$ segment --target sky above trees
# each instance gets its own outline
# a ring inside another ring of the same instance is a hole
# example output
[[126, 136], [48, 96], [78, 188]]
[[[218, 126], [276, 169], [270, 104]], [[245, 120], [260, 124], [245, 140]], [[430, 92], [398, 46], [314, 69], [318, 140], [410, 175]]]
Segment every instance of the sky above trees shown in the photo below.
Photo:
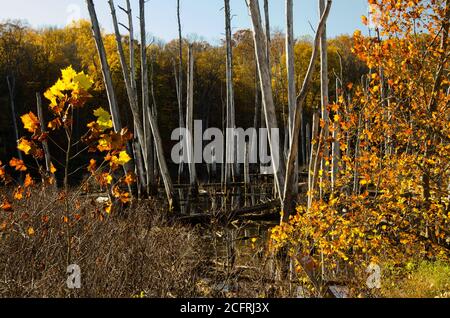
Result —
[[[57, 26], [64, 26], [73, 19], [88, 18], [85, 0], [42, 0], [38, 1], [20, 0], [11, 1], [0, 0], [3, 5], [0, 14], [0, 20], [11, 19], [19, 19], [26, 20], [32, 27]], [[223, 0], [181, 0], [183, 34], [198, 39], [204, 39], [213, 43], [218, 43], [224, 36]], [[341, 34], [352, 34], [355, 29], [365, 29], [361, 22], [360, 16], [365, 15], [368, 10], [366, 0], [335, 0], [331, 11], [328, 26], [328, 33], [331, 37]], [[169, 41], [177, 37], [176, 6], [176, 0], [150, 0], [147, 5], [147, 16], [148, 32], [152, 35], [165, 41]], [[295, 36], [312, 35], [318, 20], [317, 2], [309, 0], [294, 0]], [[250, 19], [244, 0], [231, 0], [232, 17], [233, 30], [250, 27]], [[271, 24], [274, 29], [284, 30], [284, 18], [285, 6], [283, 0], [270, 0]], [[112, 32], [112, 22], [110, 17], [109, 8], [106, 0], [96, 0], [95, 3], [101, 24], [108, 32]], [[133, 10], [137, 12], [137, 0], [132, 0]], [[125, 0], [115, 0], [116, 4], [124, 5]], [[125, 21], [125, 17], [119, 11], [119, 18]]]

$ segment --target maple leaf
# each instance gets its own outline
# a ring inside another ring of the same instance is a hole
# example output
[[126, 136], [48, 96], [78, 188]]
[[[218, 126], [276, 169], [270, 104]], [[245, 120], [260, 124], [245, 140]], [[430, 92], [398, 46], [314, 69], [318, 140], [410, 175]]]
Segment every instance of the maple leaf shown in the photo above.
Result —
[[90, 89], [92, 87], [93, 83], [92, 79], [83, 72], [81, 72], [79, 73], [73, 77], [73, 81], [77, 83], [79, 87], [86, 91]]
[[21, 138], [18, 143], [18, 144], [17, 148], [21, 151], [25, 153], [27, 155], [29, 155], [32, 150], [34, 146], [32, 142], [31, 142], [25, 138]]
[[120, 151], [118, 158], [117, 156], [113, 156], [111, 162], [114, 164], [120, 165], [122, 166], [128, 163], [131, 159], [131, 158], [127, 153], [126, 151], [122, 151], [121, 153]]
[[97, 118], [97, 121], [96, 121], [98, 125], [100, 130], [103, 131], [109, 129], [113, 127], [113, 125], [110, 113], [105, 110], [101, 107], [95, 110], [94, 111], [94, 116], [98, 117]]
[[24, 187], [27, 188], [34, 185], [34, 181], [31, 176], [30, 174], [27, 174], [24, 181]]
[[27, 130], [31, 133], [35, 133], [38, 128], [39, 128], [40, 124], [39, 120], [33, 112], [29, 112], [29, 113], [22, 116], [21, 115], [21, 119], [25, 129]]
[[16, 171], [26, 171], [27, 169], [23, 161], [13, 157], [10, 161], [9, 163], [11, 167], [15, 168]]

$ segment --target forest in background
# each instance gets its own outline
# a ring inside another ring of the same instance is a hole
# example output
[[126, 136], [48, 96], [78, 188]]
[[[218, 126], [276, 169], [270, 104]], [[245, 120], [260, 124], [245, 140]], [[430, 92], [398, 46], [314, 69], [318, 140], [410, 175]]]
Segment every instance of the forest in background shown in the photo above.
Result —
[[[94, 106], [107, 104], [100, 64], [93, 37], [90, 22], [81, 20], [62, 29], [51, 28], [36, 30], [19, 21], [7, 21], [0, 24], [0, 104], [2, 115], [0, 157], [6, 161], [6, 155], [16, 152], [16, 142], [11, 134], [13, 128], [7, 77], [15, 81], [14, 96], [17, 114], [23, 114], [36, 109], [36, 92], [44, 93], [60, 75], [60, 70], [70, 66], [77, 70], [83, 70], [94, 79], [94, 98], [88, 103]], [[184, 39], [183, 44], [184, 57], [183, 64], [186, 65], [187, 50], [189, 43], [194, 46], [195, 53], [194, 118], [202, 120], [204, 129], [211, 127], [222, 127], [226, 101], [226, 49], [225, 45], [215, 46], [203, 41]], [[178, 60], [178, 39], [166, 43], [160, 42], [154, 43], [150, 37], [147, 52], [151, 77], [153, 84], [151, 101], [156, 104], [160, 129], [164, 142], [166, 156], [169, 156], [175, 142], [170, 141], [171, 132], [180, 125], [173, 117], [178, 111], [174, 65]], [[237, 30], [233, 35], [234, 73], [236, 114], [236, 126], [246, 128], [253, 127], [256, 113], [259, 128], [261, 125], [261, 98], [257, 81], [255, 79], [257, 74], [253, 40], [251, 30]], [[352, 52], [353, 41], [351, 35], [343, 35], [329, 40], [328, 50], [330, 70], [330, 83], [329, 92], [331, 101], [336, 98], [336, 77], [340, 74], [344, 74], [344, 82], [349, 83], [359, 82], [368, 69]], [[286, 65], [284, 32], [273, 32], [271, 36], [271, 54], [274, 95], [281, 132], [286, 127], [288, 119]], [[104, 41], [122, 116], [127, 127], [132, 127], [132, 116], [128, 106], [128, 101], [114, 34], [103, 34]], [[304, 37], [296, 40], [295, 49], [295, 66], [298, 71], [297, 87], [306, 73], [312, 49], [312, 39]], [[320, 107], [320, 74], [316, 72], [305, 106], [306, 115], [310, 120], [314, 109]], [[91, 107], [80, 109], [76, 115], [79, 136], [85, 133], [85, 127], [92, 112]], [[136, 39], [136, 66], [139, 71], [139, 44]], [[127, 51], [129, 40], [124, 35], [124, 45]], [[174, 164], [170, 169], [176, 177], [176, 168]], [[58, 149], [53, 149], [52, 153], [58, 153]]]

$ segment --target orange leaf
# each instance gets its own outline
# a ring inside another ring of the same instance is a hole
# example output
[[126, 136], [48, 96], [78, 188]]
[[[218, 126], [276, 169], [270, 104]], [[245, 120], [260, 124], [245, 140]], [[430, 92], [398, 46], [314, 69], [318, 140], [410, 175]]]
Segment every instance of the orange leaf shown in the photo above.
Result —
[[31, 174], [27, 174], [25, 179], [24, 184], [25, 188], [27, 188], [34, 185], [34, 181], [30, 175]]
[[15, 168], [15, 170], [20, 171], [26, 171], [27, 169], [23, 161], [16, 158], [12, 158], [9, 163], [11, 167]]
[[95, 173], [96, 169], [96, 160], [92, 159], [91, 159], [88, 167], [88, 171], [92, 173], [93, 174]]
[[33, 112], [29, 112], [29, 113], [22, 116], [21, 117], [22, 123], [23, 121], [24, 127], [25, 129], [34, 134], [39, 127], [40, 125], [39, 119], [35, 116]]
[[14, 198], [17, 200], [21, 200], [23, 199], [23, 195], [24, 189], [22, 187], [18, 187], [14, 193]]
[[9, 212], [13, 211], [11, 203], [6, 199], [4, 199], [2, 204], [0, 206], [1, 209], [7, 212]]
[[34, 146], [34, 144], [28, 140], [24, 138], [22, 138], [18, 141], [18, 145], [17, 148], [21, 151], [25, 153], [27, 155], [29, 155], [32, 150], [33, 150]]

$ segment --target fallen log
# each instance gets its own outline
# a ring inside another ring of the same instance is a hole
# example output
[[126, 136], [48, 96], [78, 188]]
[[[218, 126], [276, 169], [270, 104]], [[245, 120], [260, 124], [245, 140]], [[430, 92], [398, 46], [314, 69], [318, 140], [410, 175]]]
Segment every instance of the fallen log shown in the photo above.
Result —
[[187, 216], [182, 216], [177, 218], [178, 221], [185, 223], [192, 223], [196, 224], [203, 223], [209, 223], [213, 220], [223, 223], [227, 224], [237, 219], [241, 220], [246, 219], [266, 219], [269, 217], [274, 216], [279, 217], [279, 200], [272, 200], [262, 204], [249, 207], [245, 207], [233, 210], [228, 214], [218, 213], [220, 214], [209, 213], [195, 214]]

